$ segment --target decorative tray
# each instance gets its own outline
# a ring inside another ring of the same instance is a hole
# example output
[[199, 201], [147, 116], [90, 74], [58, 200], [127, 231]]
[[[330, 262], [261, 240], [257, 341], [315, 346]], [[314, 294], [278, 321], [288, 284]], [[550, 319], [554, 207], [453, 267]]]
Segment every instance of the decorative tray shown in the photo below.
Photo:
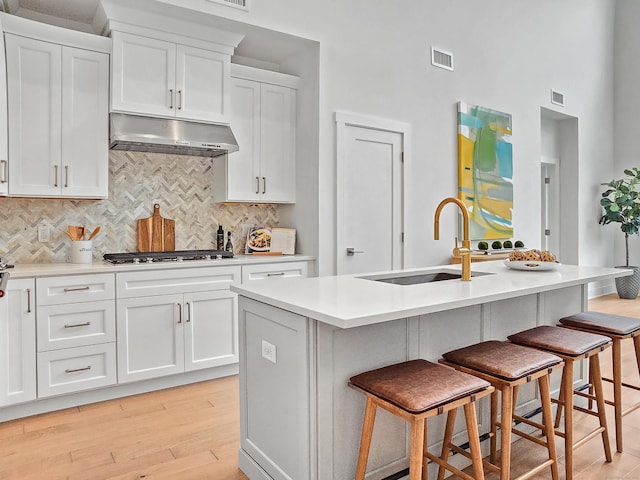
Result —
[[511, 261], [505, 258], [504, 263], [508, 268], [517, 270], [530, 271], [547, 271], [556, 270], [561, 264], [557, 262], [530, 261]]

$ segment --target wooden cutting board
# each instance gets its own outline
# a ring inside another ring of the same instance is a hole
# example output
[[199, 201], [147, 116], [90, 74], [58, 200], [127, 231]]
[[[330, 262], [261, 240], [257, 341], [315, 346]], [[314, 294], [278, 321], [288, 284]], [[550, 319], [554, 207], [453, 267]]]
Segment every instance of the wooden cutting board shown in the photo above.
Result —
[[160, 208], [159, 204], [154, 204], [154, 211], [151, 217], [138, 220], [138, 235], [137, 239], [139, 252], [171, 251], [175, 250], [175, 220], [164, 218], [160, 215]]

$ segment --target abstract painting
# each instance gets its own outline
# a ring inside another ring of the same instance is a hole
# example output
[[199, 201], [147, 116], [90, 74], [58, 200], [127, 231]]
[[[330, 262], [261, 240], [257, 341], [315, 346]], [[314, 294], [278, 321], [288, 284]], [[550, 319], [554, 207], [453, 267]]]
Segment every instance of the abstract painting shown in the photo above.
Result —
[[470, 240], [476, 240], [509, 238], [513, 236], [512, 216], [513, 210], [513, 177], [511, 136], [512, 132], [512, 116], [508, 114], [459, 101], [458, 106], [458, 123], [459, 197], [467, 207], [470, 221]]

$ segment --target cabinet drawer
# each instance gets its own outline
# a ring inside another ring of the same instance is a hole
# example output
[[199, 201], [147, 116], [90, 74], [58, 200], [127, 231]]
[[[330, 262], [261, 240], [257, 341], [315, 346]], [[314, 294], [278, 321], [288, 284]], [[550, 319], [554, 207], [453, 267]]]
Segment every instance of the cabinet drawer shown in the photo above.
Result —
[[227, 267], [190, 268], [167, 270], [157, 270], [146, 272], [127, 272], [116, 275], [116, 288], [118, 298], [127, 298], [156, 295], [166, 295], [178, 293], [186, 293], [204, 291], [229, 289], [232, 284], [240, 283], [241, 275], [241, 270], [239, 266]]
[[115, 282], [113, 274], [92, 274], [90, 275], [80, 275], [38, 278], [36, 281], [36, 293], [37, 305], [52, 305], [68, 303], [96, 301], [114, 299], [115, 297]]
[[37, 353], [38, 385], [38, 397], [41, 398], [116, 384], [116, 366], [115, 343], [109, 343]]
[[287, 277], [308, 277], [308, 262], [283, 262], [283, 263], [248, 265], [242, 267], [242, 282], [245, 283], [253, 281], [264, 280], [272, 278]]
[[39, 352], [52, 350], [111, 342], [115, 341], [115, 301], [111, 300], [94, 302], [44, 306], [38, 307], [37, 318], [37, 343]]

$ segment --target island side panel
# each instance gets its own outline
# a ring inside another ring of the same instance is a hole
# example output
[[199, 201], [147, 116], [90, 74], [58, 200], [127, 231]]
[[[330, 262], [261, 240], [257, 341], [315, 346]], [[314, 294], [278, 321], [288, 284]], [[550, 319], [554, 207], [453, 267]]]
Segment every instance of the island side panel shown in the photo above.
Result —
[[309, 322], [307, 318], [240, 296], [239, 301], [241, 446], [239, 457], [239, 466], [250, 479], [296, 480], [313, 478], [310, 464], [315, 443], [310, 441], [310, 398], [314, 394], [313, 360], [310, 356]]
[[[354, 479], [364, 412], [365, 397], [347, 386], [350, 377], [361, 372], [410, 359], [409, 344], [409, 320], [401, 319], [372, 325], [348, 329], [340, 329], [318, 322], [317, 348], [318, 362], [318, 480], [350, 480]], [[408, 444], [408, 430], [406, 422], [378, 408], [369, 458], [367, 480], [379, 480], [402, 470], [408, 466], [409, 451]]]

